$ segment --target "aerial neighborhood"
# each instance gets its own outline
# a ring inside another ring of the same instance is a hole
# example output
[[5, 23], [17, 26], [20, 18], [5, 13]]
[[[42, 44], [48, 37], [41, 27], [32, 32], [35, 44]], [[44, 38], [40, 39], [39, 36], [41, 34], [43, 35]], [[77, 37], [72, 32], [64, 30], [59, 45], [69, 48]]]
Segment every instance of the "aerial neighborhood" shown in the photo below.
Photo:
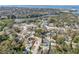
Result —
[[0, 53], [3, 54], [7, 53], [8, 54], [71, 54], [75, 53], [75, 54], [79, 53], [79, 15], [75, 13], [79, 11], [75, 9], [70, 9], [54, 8], [29, 8], [13, 7], [0, 7]]

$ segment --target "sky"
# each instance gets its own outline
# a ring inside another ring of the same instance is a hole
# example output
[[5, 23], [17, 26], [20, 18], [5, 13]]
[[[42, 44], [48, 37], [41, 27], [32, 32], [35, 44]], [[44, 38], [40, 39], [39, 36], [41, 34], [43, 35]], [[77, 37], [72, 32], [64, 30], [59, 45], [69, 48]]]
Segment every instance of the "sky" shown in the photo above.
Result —
[[78, 5], [79, 4], [79, 0], [0, 0], [0, 5]]

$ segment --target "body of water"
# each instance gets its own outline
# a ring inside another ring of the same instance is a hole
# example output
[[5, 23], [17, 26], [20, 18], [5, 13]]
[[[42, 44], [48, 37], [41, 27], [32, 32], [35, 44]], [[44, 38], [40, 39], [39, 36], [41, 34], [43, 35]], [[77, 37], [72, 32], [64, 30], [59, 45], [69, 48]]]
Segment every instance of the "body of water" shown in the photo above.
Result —
[[7, 7], [5, 6], [10, 7], [16, 7], [29, 8], [58, 8], [71, 9], [79, 9], [79, 5], [2, 5], [0, 6], [4, 6]]

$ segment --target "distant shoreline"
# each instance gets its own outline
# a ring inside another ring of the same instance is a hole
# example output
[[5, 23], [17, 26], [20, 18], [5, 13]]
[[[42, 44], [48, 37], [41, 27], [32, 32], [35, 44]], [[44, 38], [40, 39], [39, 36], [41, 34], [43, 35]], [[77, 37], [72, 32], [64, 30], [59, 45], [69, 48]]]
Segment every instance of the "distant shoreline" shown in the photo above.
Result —
[[79, 5], [0, 5], [0, 7], [15, 7], [28, 8], [57, 8], [70, 9], [79, 9]]

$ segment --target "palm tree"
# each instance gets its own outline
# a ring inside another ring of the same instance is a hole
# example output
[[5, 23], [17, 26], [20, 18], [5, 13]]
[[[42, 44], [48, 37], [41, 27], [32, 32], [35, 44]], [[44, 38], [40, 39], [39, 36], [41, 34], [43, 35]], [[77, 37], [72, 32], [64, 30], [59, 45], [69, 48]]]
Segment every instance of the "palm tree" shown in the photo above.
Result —
[[44, 41], [44, 39], [46, 35], [46, 32], [41, 32], [42, 44]]
[[49, 49], [47, 53], [49, 54], [51, 50], [51, 40], [49, 43]]

